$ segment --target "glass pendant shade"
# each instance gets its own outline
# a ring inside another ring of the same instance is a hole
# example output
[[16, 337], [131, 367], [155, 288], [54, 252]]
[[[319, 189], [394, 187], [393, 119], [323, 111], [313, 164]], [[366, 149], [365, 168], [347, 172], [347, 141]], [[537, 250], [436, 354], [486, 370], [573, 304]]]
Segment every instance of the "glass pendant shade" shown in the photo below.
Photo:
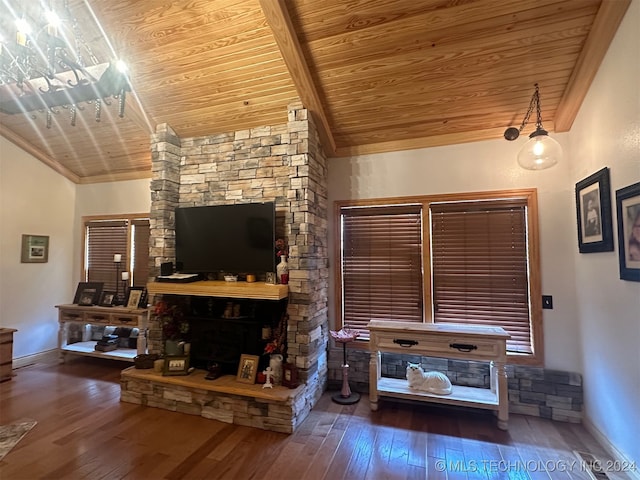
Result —
[[530, 139], [527, 141], [518, 154], [517, 161], [522, 168], [530, 170], [540, 170], [552, 167], [562, 159], [562, 149], [559, 143], [548, 135], [545, 130], [539, 129], [530, 135]]

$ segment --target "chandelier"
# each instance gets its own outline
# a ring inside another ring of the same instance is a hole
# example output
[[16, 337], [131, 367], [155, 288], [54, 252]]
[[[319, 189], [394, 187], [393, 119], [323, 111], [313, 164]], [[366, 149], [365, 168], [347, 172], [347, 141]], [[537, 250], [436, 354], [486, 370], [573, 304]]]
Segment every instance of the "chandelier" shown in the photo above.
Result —
[[48, 1], [48, 8], [38, 7], [44, 2], [12, 2], [16, 5], [30, 5], [38, 9], [10, 9], [8, 0], [1, 3], [11, 14], [2, 16], [0, 24], [0, 112], [12, 115], [33, 112], [40, 112], [46, 115], [46, 127], [51, 128], [52, 116], [67, 110], [72, 127], [76, 125], [77, 112], [92, 104], [95, 111], [95, 121], [100, 123], [103, 104], [109, 106], [115, 99], [118, 103], [118, 114], [121, 119], [124, 115], [126, 95], [131, 89], [124, 65], [121, 61], [100, 62], [89, 44], [85, 41], [80, 22], [72, 15], [68, 0], [58, 2], [57, 9], [53, 8], [54, 0]]

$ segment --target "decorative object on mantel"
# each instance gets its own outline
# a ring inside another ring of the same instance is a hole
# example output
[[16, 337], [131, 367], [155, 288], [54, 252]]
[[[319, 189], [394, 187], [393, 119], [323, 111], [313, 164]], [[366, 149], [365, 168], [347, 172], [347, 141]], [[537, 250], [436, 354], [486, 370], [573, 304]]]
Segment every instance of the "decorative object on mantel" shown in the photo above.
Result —
[[165, 355], [180, 355], [184, 354], [184, 347], [188, 339], [189, 329], [189, 324], [184, 315], [184, 311], [178, 303], [171, 303], [165, 300], [161, 300], [156, 303], [154, 312], [160, 324], [162, 330], [165, 350]]
[[[271, 337], [269, 341], [265, 346], [264, 351], [265, 354], [280, 354], [284, 356], [286, 348], [286, 339], [287, 327], [289, 316], [285, 311], [282, 315], [276, 328], [271, 330]], [[266, 328], [263, 328], [263, 332], [265, 332]]]
[[452, 384], [448, 377], [444, 374], [438, 371], [433, 371], [425, 372], [420, 364], [408, 362], [406, 370], [406, 377], [410, 388], [431, 393], [438, 395], [448, 395], [452, 393]]
[[[58, 115], [61, 111], [59, 107], [69, 112], [70, 125], [75, 127], [78, 110], [84, 110], [83, 103], [95, 104], [95, 121], [100, 123], [102, 104], [111, 105], [111, 98], [118, 99], [118, 117], [124, 117], [126, 92], [131, 90], [124, 63], [120, 61], [102, 62], [97, 58], [97, 53], [85, 39], [84, 32], [93, 39], [102, 39], [102, 49], [108, 48], [108, 41], [104, 36], [99, 25], [94, 24], [87, 28], [87, 21], [78, 21], [71, 11], [68, 0], [49, 0], [47, 9], [41, 9], [41, 2], [21, 2], [21, 8], [15, 11], [16, 19], [1, 19], [3, 33], [15, 28], [12, 39], [2, 38], [0, 70], [0, 111], [9, 114], [17, 114], [39, 111], [46, 115], [46, 127], [51, 129], [52, 115]], [[91, 61], [92, 65], [86, 65], [85, 58]]]
[[359, 336], [359, 332], [345, 327], [338, 331], [329, 331], [332, 337], [336, 343], [341, 343], [343, 347], [342, 381], [342, 388], [340, 392], [331, 396], [334, 402], [345, 405], [357, 403], [360, 398], [360, 393], [352, 392], [349, 386], [348, 377], [349, 366], [347, 362], [346, 344], [352, 342]]
[[262, 388], [273, 388], [273, 384], [272, 382], [274, 375], [274, 373], [271, 366], [269, 366], [262, 372], [265, 376], [266, 380]]
[[283, 285], [287, 285], [289, 278], [289, 267], [287, 261], [287, 256], [283, 254], [280, 258], [280, 263], [276, 267], [277, 272], [278, 282]]
[[504, 135], [505, 139], [512, 141], [517, 139], [529, 120], [529, 119], [535, 107], [536, 113], [536, 130], [529, 135], [530, 140], [527, 141], [521, 149], [517, 157], [518, 164], [523, 168], [530, 170], [539, 170], [552, 167], [562, 159], [562, 149], [559, 143], [548, 135], [547, 131], [543, 129], [541, 115], [541, 109], [538, 82], [535, 85], [535, 91], [532, 97], [526, 114], [519, 129], [514, 127], [510, 127], [505, 130]]
[[282, 382], [282, 367], [284, 359], [282, 354], [276, 353], [272, 353], [270, 356], [268, 370], [269, 368], [272, 375], [273, 384], [280, 385]]

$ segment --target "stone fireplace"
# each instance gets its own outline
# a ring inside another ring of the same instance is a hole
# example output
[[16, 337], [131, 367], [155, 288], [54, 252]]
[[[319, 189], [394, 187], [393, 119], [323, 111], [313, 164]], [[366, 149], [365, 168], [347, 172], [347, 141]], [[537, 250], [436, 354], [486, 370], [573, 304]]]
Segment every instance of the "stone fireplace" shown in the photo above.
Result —
[[[300, 102], [288, 106], [288, 123], [194, 138], [181, 138], [166, 124], [159, 125], [152, 139], [151, 225], [150, 254], [152, 265], [151, 277], [158, 275], [161, 262], [175, 262], [174, 212], [176, 207], [202, 206], [273, 201], [276, 206], [276, 236], [286, 239], [289, 249], [289, 293], [286, 309], [288, 315], [287, 336], [287, 361], [297, 367], [303, 385], [301, 398], [296, 398], [296, 402], [304, 402], [306, 411], [310, 410], [327, 386], [327, 347], [328, 337], [327, 302], [328, 279], [326, 158], [319, 143], [318, 135], [311, 118]], [[152, 316], [149, 327], [148, 342], [150, 353], [162, 353], [162, 331]]]

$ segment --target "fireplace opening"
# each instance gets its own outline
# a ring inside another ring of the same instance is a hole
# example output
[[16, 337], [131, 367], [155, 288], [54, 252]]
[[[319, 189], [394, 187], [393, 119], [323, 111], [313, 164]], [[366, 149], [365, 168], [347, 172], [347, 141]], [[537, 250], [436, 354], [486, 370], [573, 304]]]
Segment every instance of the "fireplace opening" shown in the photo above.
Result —
[[279, 301], [265, 300], [225, 299], [205, 297], [191, 297], [191, 311], [188, 316], [191, 346], [190, 355], [190, 362], [193, 367], [201, 369], [209, 369], [213, 363], [217, 363], [221, 374], [236, 374], [241, 354], [256, 355], [260, 357], [259, 369], [266, 368], [269, 356], [265, 354], [265, 347], [272, 339], [272, 335], [286, 310], [286, 299]]

